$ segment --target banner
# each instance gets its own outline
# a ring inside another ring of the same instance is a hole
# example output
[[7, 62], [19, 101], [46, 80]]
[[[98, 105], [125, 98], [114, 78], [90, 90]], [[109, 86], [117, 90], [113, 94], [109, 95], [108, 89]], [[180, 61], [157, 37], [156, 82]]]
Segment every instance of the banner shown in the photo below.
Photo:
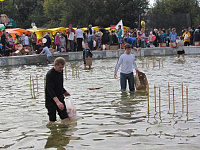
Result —
[[118, 30], [118, 26], [121, 25], [122, 33], [122, 37], [124, 35], [123, 26], [123, 24], [122, 19], [121, 19], [116, 26], [116, 30]]

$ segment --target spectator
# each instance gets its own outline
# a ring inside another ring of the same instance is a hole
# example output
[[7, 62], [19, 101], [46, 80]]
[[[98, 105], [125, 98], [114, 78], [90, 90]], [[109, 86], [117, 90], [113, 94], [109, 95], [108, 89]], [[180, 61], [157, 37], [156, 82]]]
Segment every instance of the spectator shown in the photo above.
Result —
[[189, 46], [190, 44], [190, 38], [191, 36], [189, 31], [188, 33], [188, 29], [185, 29], [185, 31], [182, 36], [184, 39], [184, 46]]
[[138, 51], [138, 48], [136, 48], [136, 43], [137, 41], [135, 37], [126, 37], [124, 40], [126, 44], [124, 45], [129, 44], [130, 44], [132, 49], [136, 49], [134, 50]]
[[111, 36], [109, 37], [111, 37], [110, 41], [110, 45], [118, 45], [118, 40], [116, 34], [114, 30], [111, 31]]
[[[108, 30], [104, 30], [102, 37], [102, 46], [104, 47], [105, 44], [105, 47], [109, 44], [110, 41], [109, 34]], [[105, 48], [103, 48], [101, 48], [103, 49]]]
[[9, 34], [8, 39], [7, 39], [9, 43], [10, 47], [14, 47], [12, 46], [14, 45], [15, 41], [11, 34]]
[[32, 47], [35, 52], [36, 49], [37, 37], [35, 31], [32, 36]]
[[5, 56], [6, 54], [6, 33], [4, 29], [3, 31], [3, 35], [2, 33], [1, 38], [2, 50], [1, 54], [2, 52], [2, 56]]
[[46, 37], [47, 41], [47, 42], [43, 44], [49, 48], [51, 47], [51, 39], [49, 35], [49, 33], [46, 33], [44, 36], [45, 39]]
[[96, 41], [97, 45], [96, 43], [97, 47], [96, 45], [98, 51], [100, 48], [101, 50], [101, 42], [102, 36], [99, 28], [98, 30], [95, 35], [96, 35]]
[[72, 26], [72, 24], [69, 24], [69, 28], [66, 32], [68, 37], [69, 43], [69, 51], [74, 51], [75, 50], [74, 47], [75, 31]]
[[119, 48], [120, 49], [122, 49], [122, 45], [123, 41], [122, 38], [123, 34], [122, 36], [123, 32], [122, 28], [121, 30], [121, 25], [118, 25], [118, 29], [116, 33], [118, 38]]
[[61, 33], [60, 38], [60, 51], [62, 52], [66, 52], [66, 40], [63, 33]]
[[29, 39], [28, 34], [26, 34], [24, 40], [24, 46], [29, 46]]
[[83, 31], [79, 28], [81, 27], [77, 26], [77, 29], [75, 33], [76, 33], [77, 49], [77, 51], [82, 51], [83, 50], [82, 46], [83, 36]]
[[[171, 45], [175, 42], [176, 42], [177, 36], [176, 29], [174, 28], [173, 27], [172, 31], [169, 36], [170, 41]], [[174, 46], [173, 45], [173, 47], [174, 47]]]
[[88, 41], [89, 47], [92, 51], [93, 50], [93, 46], [94, 36], [94, 29], [93, 29], [91, 24], [90, 24], [87, 31]]
[[200, 42], [199, 44], [200, 40], [200, 36], [199, 29], [195, 29], [194, 35], [194, 39], [195, 45], [200, 45]]
[[159, 37], [158, 33], [158, 29], [154, 29], [153, 35], [154, 34], [156, 38], [154, 41], [153, 45], [156, 47], [158, 47]]
[[52, 54], [47, 46], [43, 45], [43, 47], [42, 45], [43, 49], [40, 54], [41, 55], [42, 54], [46, 54], [47, 58], [46, 62], [47, 60], [47, 63], [51, 63], [52, 59]]
[[59, 38], [60, 34], [59, 32], [57, 33], [56, 34], [55, 39], [55, 43], [57, 51], [57, 52], [61, 52], [60, 49], [60, 43], [61, 45], [60, 40], [60, 36]]

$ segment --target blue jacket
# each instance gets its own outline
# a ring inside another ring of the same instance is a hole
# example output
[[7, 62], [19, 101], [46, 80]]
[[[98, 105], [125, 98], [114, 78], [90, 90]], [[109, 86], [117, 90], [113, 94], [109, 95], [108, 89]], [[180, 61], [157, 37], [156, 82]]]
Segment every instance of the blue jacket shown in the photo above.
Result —
[[135, 45], [136, 43], [136, 38], [134, 37], [126, 37], [126, 43], [132, 44], [131, 45], [132, 49]]
[[169, 36], [171, 42], [175, 42], [177, 38], [177, 33], [175, 32], [176, 33], [171, 32]]

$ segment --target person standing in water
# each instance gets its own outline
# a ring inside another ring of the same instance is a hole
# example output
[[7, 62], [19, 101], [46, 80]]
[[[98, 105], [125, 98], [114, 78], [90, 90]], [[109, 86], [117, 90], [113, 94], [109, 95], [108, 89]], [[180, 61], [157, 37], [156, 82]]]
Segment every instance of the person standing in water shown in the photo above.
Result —
[[134, 67], [137, 73], [139, 72], [139, 71], [136, 64], [135, 59], [135, 55], [131, 53], [131, 46], [130, 44], [126, 44], [125, 46], [125, 50], [124, 54], [123, 54], [120, 56], [115, 68], [114, 74], [114, 78], [118, 77], [117, 76], [117, 72], [120, 66], [121, 66], [120, 79], [121, 91], [125, 91], [126, 89], [127, 83], [127, 81], [128, 79], [129, 89], [131, 92], [135, 90], [134, 85], [134, 78], [133, 69]]
[[54, 67], [47, 72], [46, 77], [45, 97], [45, 106], [47, 109], [49, 118], [49, 122], [47, 123], [51, 123], [56, 121], [56, 112], [58, 112], [58, 114], [62, 121], [62, 123], [67, 122], [69, 119], [66, 109], [66, 106], [64, 100], [64, 96], [70, 96], [70, 95], [63, 86], [63, 69], [65, 65], [65, 59], [61, 57], [59, 57], [54, 60]]

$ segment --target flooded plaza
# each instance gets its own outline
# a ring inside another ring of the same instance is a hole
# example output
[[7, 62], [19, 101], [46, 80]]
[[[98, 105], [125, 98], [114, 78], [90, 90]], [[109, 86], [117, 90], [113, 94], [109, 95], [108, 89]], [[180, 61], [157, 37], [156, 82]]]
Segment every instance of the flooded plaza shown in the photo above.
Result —
[[[66, 124], [61, 124], [59, 119], [54, 125], [47, 125], [48, 118], [44, 100], [44, 78], [47, 72], [54, 65], [40, 66], [23, 66], [0, 68], [1, 75], [0, 78], [0, 121], [0, 149], [9, 149], [14, 150], [18, 149], [37, 150], [47, 149], [56, 150], [109, 150], [113, 149], [118, 150], [166, 150], [171, 149], [176, 150], [200, 150], [200, 91], [200, 77], [199, 73], [200, 67], [200, 56], [191, 56], [185, 55], [186, 60], [177, 60], [175, 56], [159, 57], [137, 58], [136, 60], [139, 70], [146, 74], [149, 84], [149, 115], [148, 112], [148, 95], [146, 91], [137, 91], [134, 93], [124, 92], [120, 92], [119, 77], [119, 70], [118, 73], [118, 78], [114, 79], [113, 75], [117, 59], [110, 59], [94, 60], [93, 65], [91, 70], [84, 70], [81, 62], [67, 62], [66, 72], [64, 69], [64, 86], [68, 91], [75, 102], [77, 110], [77, 120], [71, 121]], [[31, 96], [30, 83], [30, 75], [34, 81], [34, 92]], [[154, 84], [156, 87], [156, 106], [155, 103], [155, 95]], [[72, 64], [81, 66], [73, 69]], [[188, 99], [186, 89], [188, 86]]]

